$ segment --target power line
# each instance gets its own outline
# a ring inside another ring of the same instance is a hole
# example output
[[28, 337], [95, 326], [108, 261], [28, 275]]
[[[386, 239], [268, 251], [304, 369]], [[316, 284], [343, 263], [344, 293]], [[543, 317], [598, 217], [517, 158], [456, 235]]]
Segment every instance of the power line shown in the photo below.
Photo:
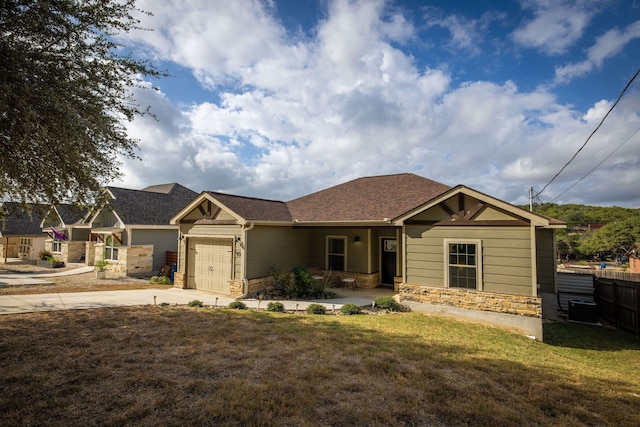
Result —
[[587, 144], [590, 140], [593, 135], [597, 132], [604, 122], [609, 115], [617, 105], [633, 82], [640, 73], [640, 67], [631, 79], [627, 84], [618, 97], [612, 106], [601, 120], [597, 127], [594, 129], [582, 145], [565, 165], [554, 176], [535, 196], [539, 196], [565, 169], [577, 156]]
[[634, 136], [639, 132], [640, 132], [640, 128], [638, 128], [627, 138], [614, 150], [594, 167], [582, 177], [569, 187], [561, 193], [551, 200], [551, 202], [555, 201], [563, 195], [574, 187], [583, 180], [607, 160], [614, 154]]

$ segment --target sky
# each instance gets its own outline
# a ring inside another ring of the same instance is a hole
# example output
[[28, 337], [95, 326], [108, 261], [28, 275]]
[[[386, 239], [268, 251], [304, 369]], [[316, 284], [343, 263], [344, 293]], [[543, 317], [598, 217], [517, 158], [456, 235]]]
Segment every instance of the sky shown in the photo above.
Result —
[[196, 191], [212, 191], [286, 201], [360, 177], [410, 172], [452, 186], [461, 184], [514, 204], [528, 204], [530, 187], [540, 202], [569, 203], [640, 208], [640, 76], [635, 80], [595, 134], [584, 144], [640, 67], [640, 0], [461, 0], [457, 1], [313, 0], [162, 0], [138, 0], [137, 6], [153, 15], [139, 15], [144, 29], [120, 37], [125, 48], [171, 75], [146, 81], [145, 85], [159, 90], [132, 89], [137, 102], [154, 113], [126, 124], [129, 135], [139, 140], [138, 159], [122, 159], [122, 179], [110, 185], [134, 189], [175, 181]]

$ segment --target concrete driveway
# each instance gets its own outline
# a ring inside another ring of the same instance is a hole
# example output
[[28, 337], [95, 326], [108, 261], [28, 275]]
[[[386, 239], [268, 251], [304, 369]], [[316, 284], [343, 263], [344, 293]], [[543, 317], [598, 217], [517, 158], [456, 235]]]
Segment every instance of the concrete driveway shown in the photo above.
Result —
[[[201, 300], [205, 306], [227, 306], [235, 299], [195, 290], [171, 288], [169, 289], [151, 289], [108, 291], [19, 295], [6, 295], [0, 296], [0, 314], [11, 314], [61, 310], [84, 309], [121, 306], [164, 305], [185, 305], [194, 300]], [[359, 294], [359, 291], [351, 291], [343, 298], [320, 300], [291, 301], [281, 300], [287, 310], [296, 310], [303, 311], [312, 303], [322, 304], [329, 311], [338, 310], [347, 302], [363, 306], [371, 305], [373, 296], [368, 294]], [[248, 308], [266, 308], [269, 301], [262, 301], [255, 299], [242, 299]], [[387, 291], [389, 296], [393, 292]]]

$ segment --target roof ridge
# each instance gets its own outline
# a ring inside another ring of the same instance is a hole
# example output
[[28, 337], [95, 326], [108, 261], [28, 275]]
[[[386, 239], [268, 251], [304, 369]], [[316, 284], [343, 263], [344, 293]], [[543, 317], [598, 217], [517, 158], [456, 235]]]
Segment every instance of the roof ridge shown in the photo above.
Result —
[[204, 192], [207, 193], [211, 195], [220, 195], [230, 197], [248, 199], [260, 201], [273, 202], [286, 204], [288, 202], [286, 202], [279, 200], [261, 198], [252, 196], [248, 196], [238, 195], [220, 192], [212, 191], [208, 191], [208, 190]]

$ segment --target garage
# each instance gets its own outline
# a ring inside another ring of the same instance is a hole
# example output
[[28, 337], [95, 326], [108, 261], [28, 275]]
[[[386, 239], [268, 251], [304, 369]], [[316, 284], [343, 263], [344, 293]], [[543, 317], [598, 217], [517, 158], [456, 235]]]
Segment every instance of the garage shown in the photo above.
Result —
[[188, 242], [188, 287], [194, 289], [228, 295], [230, 294], [230, 281], [232, 278], [233, 254], [233, 239], [199, 238], [190, 238]]

